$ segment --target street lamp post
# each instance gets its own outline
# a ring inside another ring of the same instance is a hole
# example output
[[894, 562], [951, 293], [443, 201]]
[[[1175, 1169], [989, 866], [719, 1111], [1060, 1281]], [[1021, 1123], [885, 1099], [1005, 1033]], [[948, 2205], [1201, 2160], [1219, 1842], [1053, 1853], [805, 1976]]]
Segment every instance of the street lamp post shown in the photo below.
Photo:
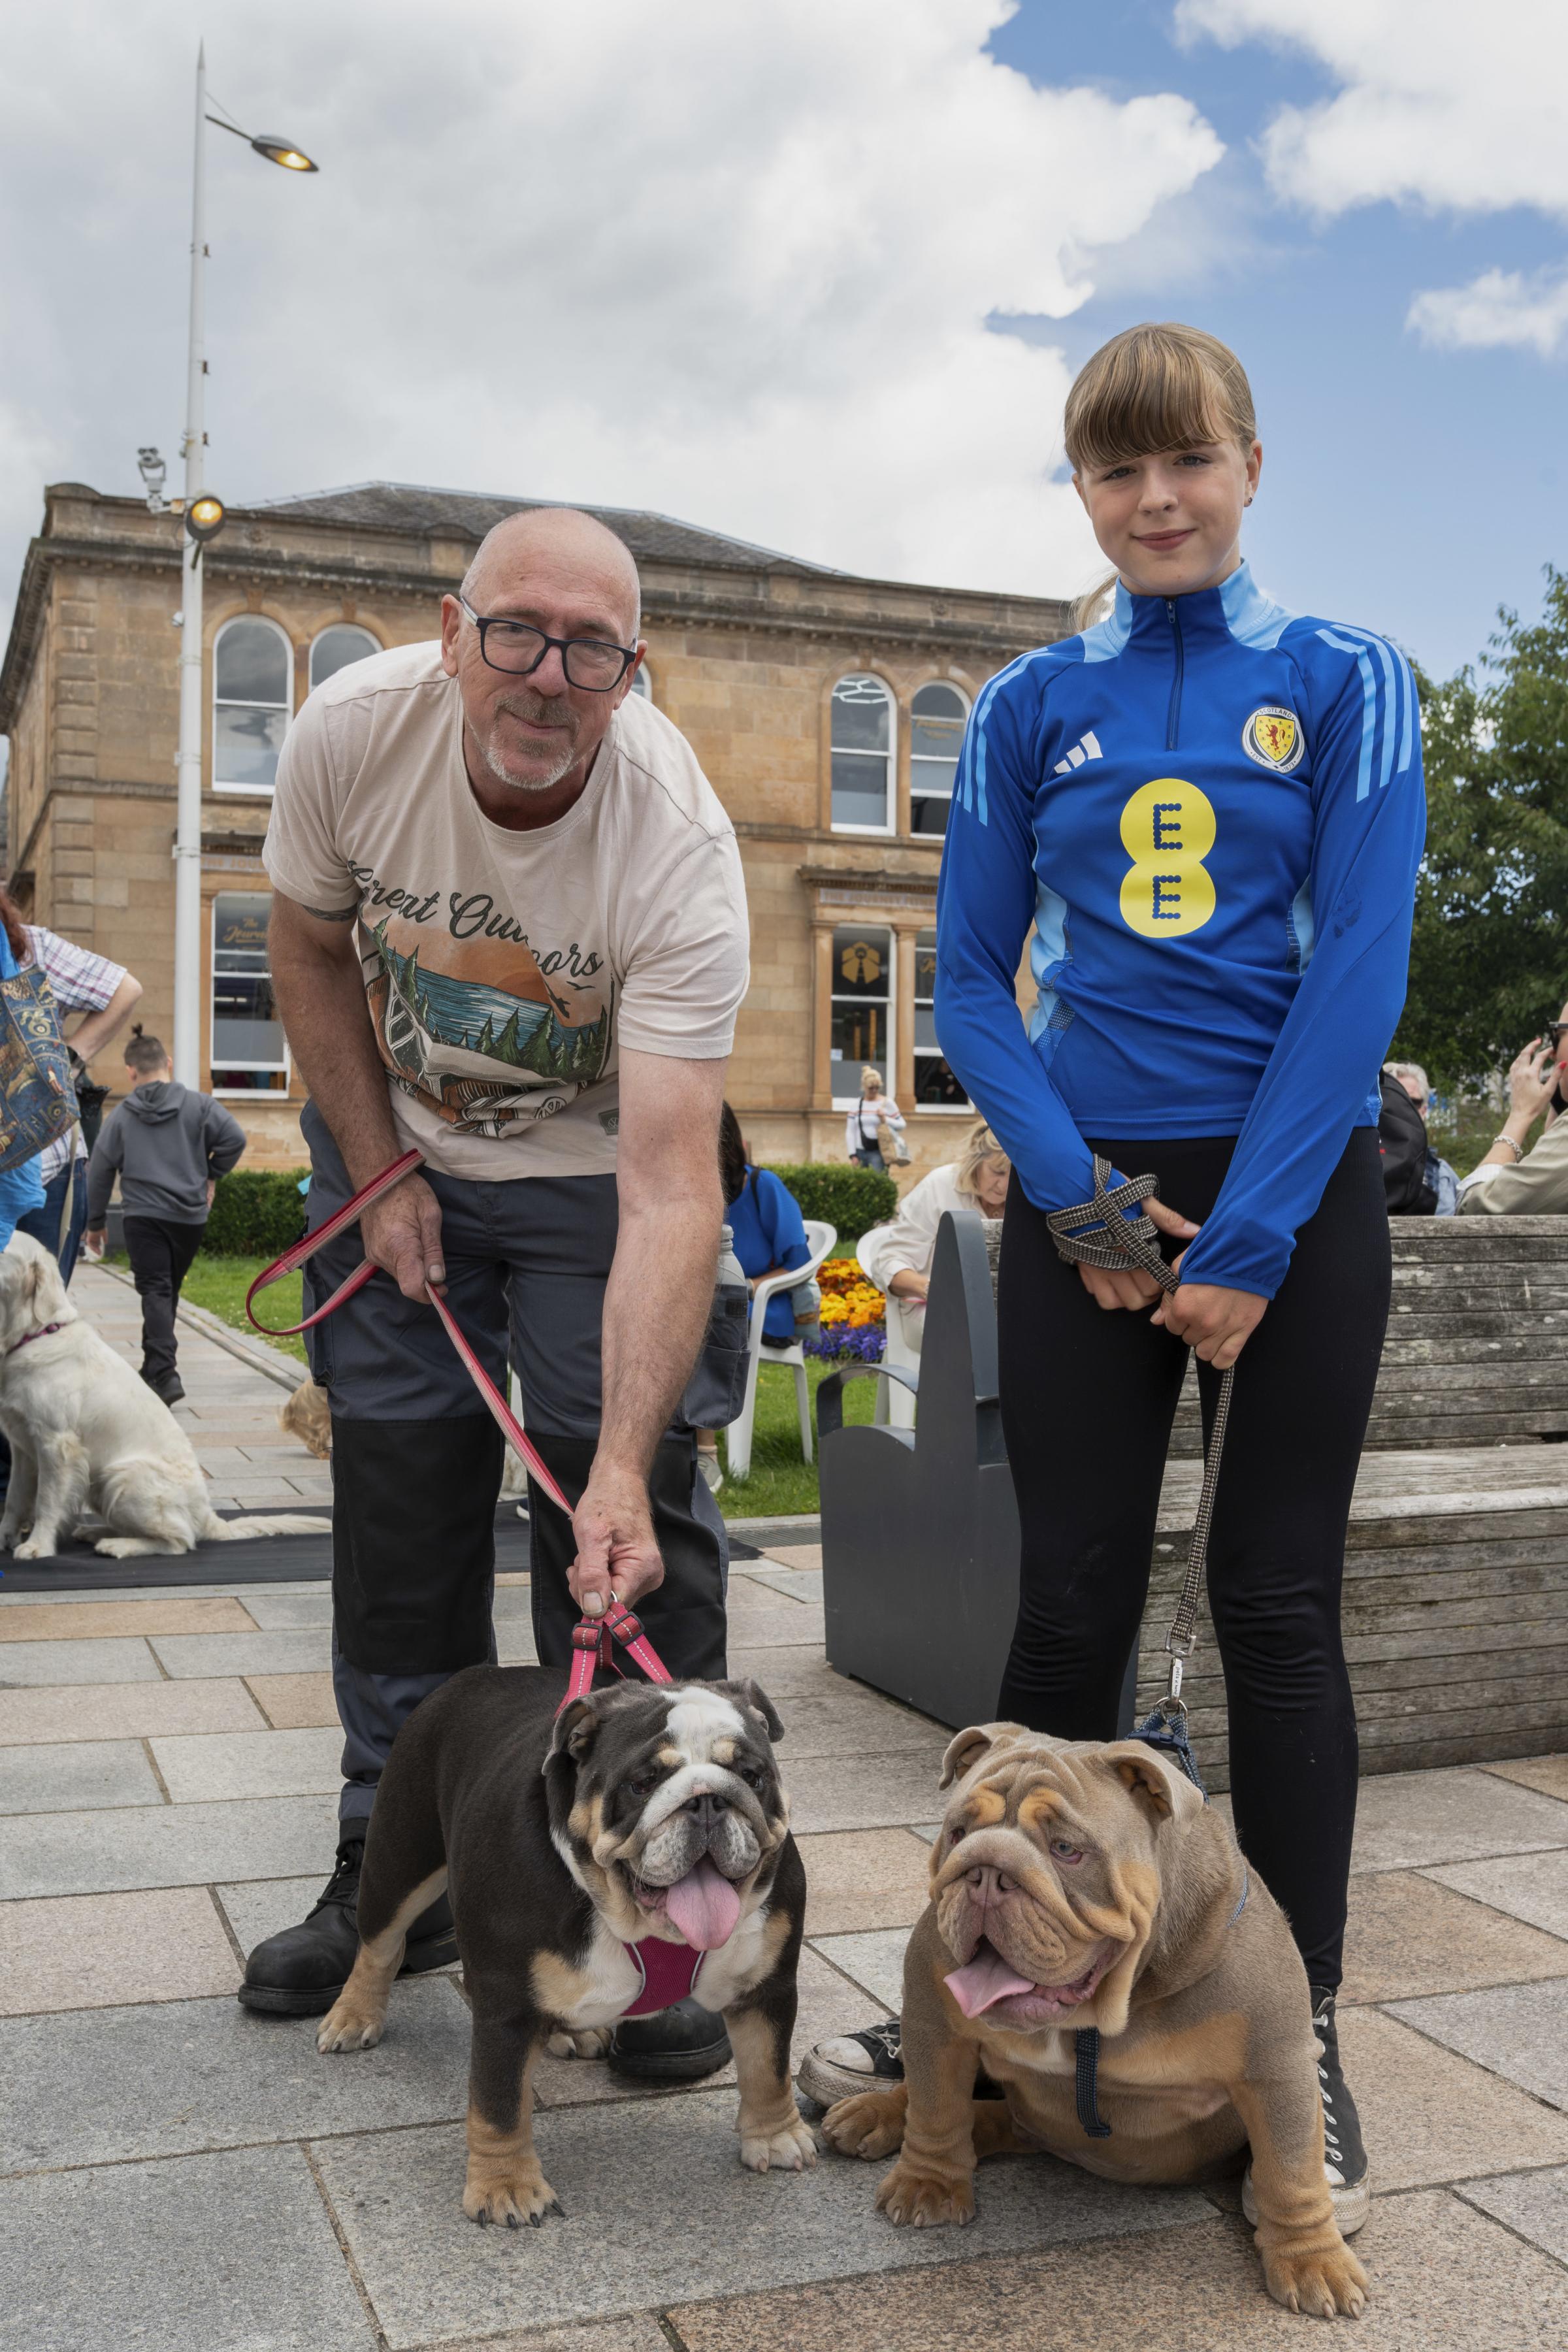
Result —
[[204, 698], [203, 550], [224, 520], [220, 502], [203, 499], [205, 431], [205, 297], [206, 259], [205, 127], [208, 121], [246, 139], [257, 153], [288, 170], [314, 173], [317, 166], [288, 140], [267, 134], [253, 137], [209, 112], [204, 43], [196, 62], [186, 416], [184, 436], [185, 530], [183, 566], [175, 845], [174, 1064], [175, 1078], [194, 1089], [199, 1082], [202, 982], [200, 875]]

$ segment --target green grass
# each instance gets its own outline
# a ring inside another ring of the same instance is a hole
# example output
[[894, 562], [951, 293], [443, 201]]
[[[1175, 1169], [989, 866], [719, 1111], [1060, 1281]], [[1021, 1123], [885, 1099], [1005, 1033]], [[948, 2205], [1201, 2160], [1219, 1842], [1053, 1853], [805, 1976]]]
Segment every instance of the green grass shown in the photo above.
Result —
[[[248, 1322], [244, 1303], [248, 1286], [269, 1259], [258, 1256], [228, 1256], [198, 1253], [182, 1286], [183, 1300], [205, 1309], [234, 1328], [300, 1361], [306, 1361], [305, 1344], [300, 1337], [267, 1339]], [[301, 1275], [295, 1272], [268, 1289], [257, 1303], [264, 1318], [278, 1325], [301, 1320]], [[126, 1272], [130, 1268], [124, 1253], [110, 1253], [106, 1262]]]
[[[718, 1499], [726, 1518], [813, 1513], [820, 1507], [816, 1466], [802, 1460], [793, 1376], [775, 1367], [760, 1375], [751, 1472], [744, 1483], [726, 1479]], [[246, 1290], [267, 1261], [261, 1257], [213, 1255], [204, 1252], [195, 1258], [183, 1287], [183, 1297], [257, 1340], [261, 1339], [245, 1315]], [[257, 1303], [265, 1318], [275, 1323], [297, 1322], [302, 1315], [300, 1274], [294, 1274], [269, 1288]], [[874, 1412], [876, 1382], [859, 1379], [846, 1385], [845, 1419], [853, 1423], [870, 1423]], [[305, 1360], [304, 1340], [295, 1337], [265, 1342], [298, 1360]], [[830, 1367], [808, 1362], [807, 1375], [813, 1397]], [[123, 1255], [108, 1261], [125, 1267]]]

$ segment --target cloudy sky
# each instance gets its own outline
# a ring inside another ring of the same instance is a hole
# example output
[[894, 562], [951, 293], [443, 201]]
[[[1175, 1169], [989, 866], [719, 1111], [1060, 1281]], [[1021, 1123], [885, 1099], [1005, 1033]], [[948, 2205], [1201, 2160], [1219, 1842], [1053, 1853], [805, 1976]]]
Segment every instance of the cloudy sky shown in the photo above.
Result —
[[1568, 469], [1560, 448], [1568, 379], [1568, 8], [1548, 0], [58, 0], [10, 16], [1, 117], [0, 604], [7, 604], [46, 479], [133, 492], [138, 443], [177, 449], [183, 398], [192, 66], [204, 30], [213, 89], [247, 129], [285, 131], [321, 160], [320, 178], [293, 179], [210, 131], [209, 480], [235, 503], [375, 478], [647, 507], [859, 572], [1058, 593], [1082, 586], [1098, 564], [1060, 467], [1059, 413], [1073, 370], [1107, 334], [1140, 317], [1187, 316], [1233, 341], [1254, 376], [1268, 459], [1251, 552], [1264, 582], [1288, 603], [1386, 629], [1438, 670], [1475, 655], [1501, 601], [1532, 608], [1544, 561], [1568, 562]]

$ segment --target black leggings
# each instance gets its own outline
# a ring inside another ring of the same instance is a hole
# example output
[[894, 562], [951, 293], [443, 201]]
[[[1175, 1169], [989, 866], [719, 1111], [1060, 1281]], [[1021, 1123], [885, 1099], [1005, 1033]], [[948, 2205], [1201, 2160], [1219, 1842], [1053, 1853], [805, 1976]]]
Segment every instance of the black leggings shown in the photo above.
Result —
[[[1207, 1591], [1227, 1691], [1233, 1811], [1241, 1847], [1288, 1914], [1314, 1987], [1339, 1985], [1359, 1759], [1355, 1723], [1339, 1622], [1347, 1518], [1387, 1319], [1391, 1280], [1388, 1223], [1376, 1129], [1356, 1129], [1313, 1217], [1301, 1228], [1288, 1276], [1238, 1360], [1209, 1549]], [[1067, 1738], [1113, 1737], [1121, 1682], [1145, 1603], [1163, 1468], [1187, 1349], [1141, 1314], [1100, 1309], [1015, 1181], [1006, 1203], [998, 1291], [1001, 1410], [1022, 1525], [1020, 1609], [997, 1708], [1000, 1716]], [[1126, 1176], [1155, 1172], [1163, 1203], [1200, 1222], [1209, 1215], [1235, 1145], [1233, 1138], [1156, 1141], [1096, 1140], [1090, 1146]], [[1198, 1367], [1206, 1432], [1219, 1376]]]

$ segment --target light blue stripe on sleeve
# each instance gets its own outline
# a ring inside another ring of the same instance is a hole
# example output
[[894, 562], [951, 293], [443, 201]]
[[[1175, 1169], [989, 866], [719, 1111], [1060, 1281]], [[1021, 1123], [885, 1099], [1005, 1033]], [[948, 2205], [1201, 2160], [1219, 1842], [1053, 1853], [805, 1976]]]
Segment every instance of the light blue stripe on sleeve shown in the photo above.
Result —
[[1365, 651], [1361, 646], [1325, 628], [1318, 632], [1320, 638], [1335, 649], [1355, 654], [1363, 687], [1363, 729], [1358, 772], [1356, 798], [1358, 803], [1369, 797], [1376, 713], [1376, 684], [1371, 662]]

